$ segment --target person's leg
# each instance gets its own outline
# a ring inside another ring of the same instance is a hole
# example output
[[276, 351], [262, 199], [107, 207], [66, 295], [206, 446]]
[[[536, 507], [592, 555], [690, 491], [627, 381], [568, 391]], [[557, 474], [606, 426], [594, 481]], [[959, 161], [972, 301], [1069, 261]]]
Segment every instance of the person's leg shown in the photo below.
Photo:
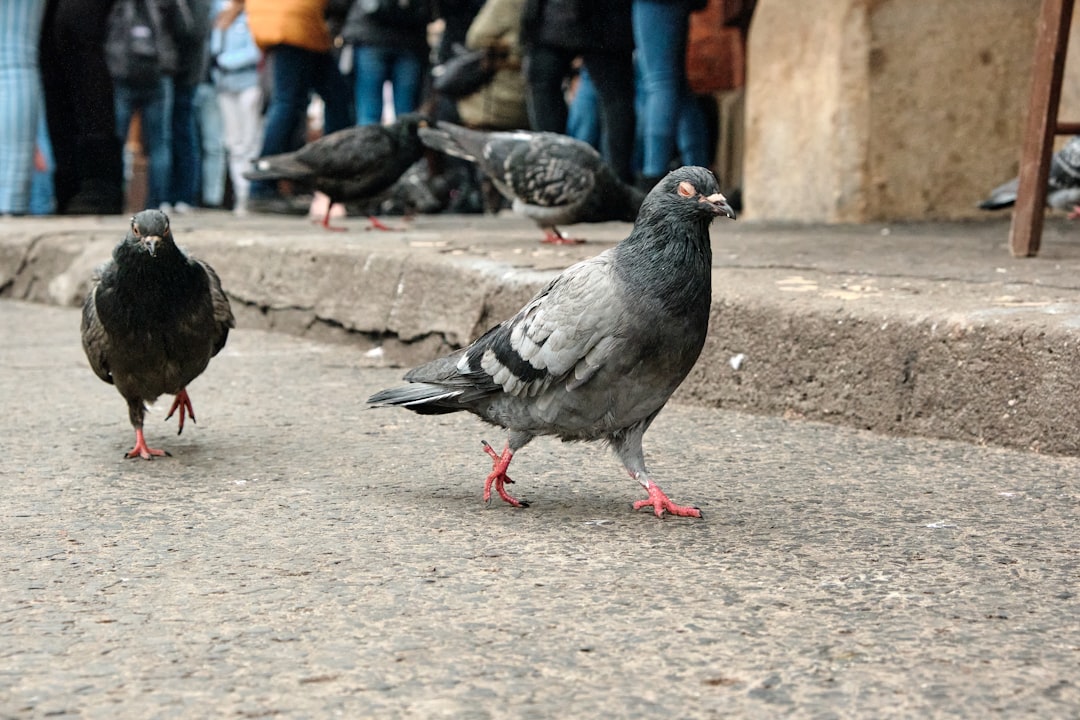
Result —
[[40, 78], [37, 59], [37, 43], [43, 18], [44, 4], [36, 0], [5, 0], [0, 6], [0, 213], [26, 214], [29, 210], [29, 205], [35, 143], [41, 106]]
[[395, 116], [399, 116], [416, 110], [420, 104], [422, 89], [424, 66], [424, 58], [411, 51], [397, 52], [392, 67], [392, 83]]
[[650, 179], [664, 175], [675, 152], [677, 119], [681, 94], [680, 79], [684, 74], [686, 39], [688, 15], [681, 3], [669, 3], [658, 0], [633, 0], [632, 11], [634, 38], [642, 73], [642, 85], [645, 95], [642, 138], [643, 146], [642, 175]]
[[175, 206], [182, 203], [190, 207], [196, 206], [199, 184], [201, 153], [195, 114], [195, 86], [177, 85], [173, 83], [173, 100], [171, 120], [171, 161], [172, 167], [170, 187], [165, 198]]
[[705, 114], [698, 99], [686, 88], [679, 105], [679, 112], [676, 136], [676, 144], [681, 164], [708, 167], [711, 163], [708, 150], [708, 130], [706, 125]]
[[331, 53], [312, 53], [312, 68], [311, 87], [324, 102], [324, 133], [330, 133], [351, 126], [353, 121], [349, 100], [349, 90], [347, 82], [341, 73], [336, 60]]
[[47, 15], [50, 19], [43, 35], [42, 50], [48, 70], [46, 106], [57, 166], [54, 178], [59, 212], [119, 214], [123, 209], [123, 178], [122, 141], [115, 125], [115, 105], [113, 97], [113, 82], [108, 72], [103, 50], [108, 16], [113, 4], [107, 0], [50, 0]]
[[148, 160], [148, 190], [146, 208], [156, 208], [167, 202], [172, 173], [172, 110], [173, 88], [172, 77], [161, 78], [158, 85], [146, 92], [141, 115], [143, 144]]
[[226, 159], [221, 115], [218, 105], [215, 91], [212, 84], [203, 82], [196, 87], [195, 106], [201, 149], [201, 204], [210, 207], [219, 207], [223, 204], [225, 191]]
[[567, 124], [567, 108], [563, 94], [563, 81], [569, 73], [571, 58], [565, 50], [539, 45], [529, 49], [524, 68], [526, 83], [526, 104], [531, 130], [565, 133]]
[[259, 87], [255, 86], [238, 92], [221, 93], [220, 97], [226, 129], [226, 141], [228, 146], [230, 174], [233, 184], [235, 199], [234, 209], [239, 215], [246, 211], [250, 182], [243, 177], [243, 173], [250, 168], [253, 160], [257, 157], [262, 130], [262, 119], [259, 109], [262, 94]]
[[602, 155], [624, 182], [633, 182], [633, 159], [635, 135], [634, 74], [632, 52], [628, 52], [590, 53], [585, 56], [585, 62], [594, 83], [599, 99], [602, 134]]
[[356, 125], [366, 125], [380, 122], [383, 110], [383, 90], [384, 82], [390, 79], [389, 58], [387, 52], [377, 47], [360, 45], [355, 48], [354, 59], [356, 116]]
[[566, 135], [585, 142], [600, 151], [602, 137], [599, 110], [599, 95], [587, 69], [583, 67], [580, 71], [573, 96], [568, 108]]
[[[291, 149], [294, 130], [303, 120], [308, 101], [310, 69], [309, 52], [292, 46], [278, 45], [271, 48], [269, 55], [272, 86], [260, 156], [268, 156], [287, 152]], [[269, 198], [277, 195], [276, 182], [263, 180], [251, 183], [251, 197]]]

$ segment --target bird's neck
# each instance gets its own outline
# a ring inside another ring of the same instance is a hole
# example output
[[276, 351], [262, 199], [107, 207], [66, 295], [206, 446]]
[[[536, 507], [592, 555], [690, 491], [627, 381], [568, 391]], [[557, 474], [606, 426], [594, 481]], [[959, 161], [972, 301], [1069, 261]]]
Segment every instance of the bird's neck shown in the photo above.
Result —
[[617, 256], [623, 255], [616, 265], [627, 280], [635, 285], [635, 291], [647, 294], [671, 309], [694, 307], [702, 298], [711, 296], [712, 255], [708, 229], [708, 219], [701, 222], [683, 222], [652, 226], [648, 232], [643, 232], [640, 224], [634, 228], [630, 236], [614, 249]]

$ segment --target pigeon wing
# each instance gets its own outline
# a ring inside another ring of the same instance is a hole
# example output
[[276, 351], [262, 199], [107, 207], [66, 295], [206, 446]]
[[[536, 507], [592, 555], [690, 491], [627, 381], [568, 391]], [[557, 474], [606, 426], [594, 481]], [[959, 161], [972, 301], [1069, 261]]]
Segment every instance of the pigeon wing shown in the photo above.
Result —
[[461, 378], [473, 378], [473, 384], [519, 397], [533, 397], [555, 383], [566, 383], [567, 389], [574, 389], [586, 383], [604, 363], [615, 346], [624, 307], [615, 285], [609, 252], [571, 267], [550, 284], [512, 318], [495, 327], [474, 343], [457, 360], [456, 369]]
[[200, 260], [196, 260], [206, 273], [208, 277], [215, 332], [212, 352], [211, 356], [215, 355], [225, 346], [230, 328], [235, 328], [235, 319], [227, 296], [223, 290], [220, 279], [215, 270], [208, 264]]
[[98, 286], [96, 282], [85, 299], [83, 306], [81, 325], [81, 336], [83, 347], [91, 368], [99, 378], [108, 383], [113, 384], [113, 380], [109, 365], [108, 357], [110, 351], [108, 335], [97, 313], [96, 304], [96, 294]]

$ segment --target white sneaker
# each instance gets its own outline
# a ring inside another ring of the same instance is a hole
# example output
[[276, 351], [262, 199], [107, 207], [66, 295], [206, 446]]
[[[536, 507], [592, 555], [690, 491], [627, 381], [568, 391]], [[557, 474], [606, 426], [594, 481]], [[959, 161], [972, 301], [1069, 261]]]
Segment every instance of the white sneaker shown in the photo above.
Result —
[[175, 204], [174, 209], [176, 213], [181, 214], [187, 214], [193, 211], [193, 207], [186, 202], [180, 201]]
[[167, 215], [171, 214], [173, 212], [173, 208], [171, 204], [167, 202], [162, 202], [159, 207], [159, 210]]

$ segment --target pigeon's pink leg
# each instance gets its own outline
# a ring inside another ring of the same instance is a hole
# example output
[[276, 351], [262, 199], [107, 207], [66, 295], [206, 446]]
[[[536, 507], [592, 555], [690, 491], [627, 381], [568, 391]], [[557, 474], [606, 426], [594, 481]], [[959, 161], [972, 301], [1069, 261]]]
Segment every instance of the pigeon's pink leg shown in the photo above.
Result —
[[649, 495], [648, 499], [634, 502], [633, 509], [638, 510], [645, 507], [651, 507], [658, 518], [662, 517], [665, 511], [676, 516], [701, 518], [702, 514], [699, 508], [675, 505], [657, 485], [649, 479], [644, 485]]
[[182, 388], [176, 395], [165, 420], [169, 420], [178, 409], [180, 410], [178, 435], [182, 433], [185, 421], [185, 415], [190, 416], [192, 422], [196, 422], [194, 411], [186, 389]]
[[570, 237], [566, 235], [553, 226], [544, 228], [545, 236], [540, 242], [544, 244], [582, 244], [586, 241], [583, 239]]
[[1068, 219], [1073, 220], [1080, 219], [1080, 204], [1079, 204], [1074, 206], [1074, 207], [1067, 215]]
[[142, 428], [136, 428], [136, 443], [132, 450], [125, 454], [126, 458], [140, 457], [145, 460], [152, 460], [152, 456], [170, 456], [169, 452], [159, 449], [149, 448], [146, 443]]
[[370, 225], [368, 229], [370, 230], [391, 231], [403, 231], [404, 228], [393, 227], [385, 224], [376, 217], [371, 214], [368, 218]]
[[341, 226], [334, 226], [330, 225], [331, 213], [334, 206], [332, 202], [328, 204], [326, 212], [321, 223], [322, 227], [327, 230], [337, 232], [346, 231], [348, 228]]
[[513, 452], [508, 445], [500, 456], [487, 441], [482, 441], [485, 452], [493, 458], [493, 471], [486, 477], [484, 493], [484, 503], [490, 502], [492, 484], [494, 484], [496, 491], [502, 500], [515, 507], [529, 507], [527, 502], [517, 500], [506, 491], [504, 485], [513, 483], [513, 480], [506, 475], [506, 471], [513, 457]]

